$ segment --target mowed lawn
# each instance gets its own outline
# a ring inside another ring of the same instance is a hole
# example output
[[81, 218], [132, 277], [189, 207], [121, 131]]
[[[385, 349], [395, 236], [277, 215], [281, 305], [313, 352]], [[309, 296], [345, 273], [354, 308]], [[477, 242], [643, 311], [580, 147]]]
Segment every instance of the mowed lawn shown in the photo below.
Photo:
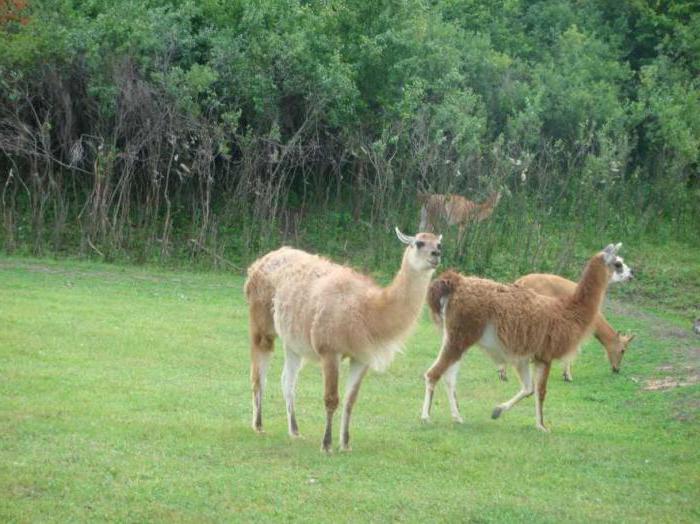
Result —
[[[649, 391], [646, 387], [672, 379], [685, 384], [697, 369], [699, 339], [683, 326], [625, 306], [627, 316], [607, 315], [614, 327], [637, 333], [619, 376], [611, 373], [598, 342], [588, 342], [574, 368], [574, 383], [563, 383], [559, 364], [553, 369], [544, 416], [552, 431], [545, 435], [534, 429], [534, 400], [526, 399], [496, 422], [489, 417], [493, 407], [518, 391], [517, 375], [510, 369], [510, 382], [499, 383], [494, 365], [476, 348], [465, 357], [459, 379], [458, 393], [465, 424], [452, 423], [442, 384], [436, 392], [432, 424], [421, 424], [419, 416], [424, 390], [422, 374], [438, 352], [439, 334], [426, 317], [387, 373], [367, 375], [354, 411], [351, 453], [320, 453], [324, 415], [319, 367], [308, 365], [301, 372], [296, 403], [302, 439], [288, 439], [279, 379], [283, 357], [278, 343], [269, 376], [263, 411], [266, 432], [260, 436], [251, 430], [247, 317], [240, 275], [173, 272], [82, 263], [0, 258], [0, 521], [312, 521], [343, 522], [424, 521], [428, 522], [593, 521], [697, 522], [700, 518], [700, 384]], [[334, 441], [337, 450], [339, 421], [337, 414]]]

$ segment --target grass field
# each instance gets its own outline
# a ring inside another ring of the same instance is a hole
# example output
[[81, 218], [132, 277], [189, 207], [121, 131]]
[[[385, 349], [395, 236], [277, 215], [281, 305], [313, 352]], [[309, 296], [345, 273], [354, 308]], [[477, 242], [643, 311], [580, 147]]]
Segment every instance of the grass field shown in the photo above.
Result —
[[279, 382], [283, 354], [276, 352], [264, 402], [265, 434], [257, 435], [250, 428], [247, 323], [241, 276], [164, 271], [70, 262], [0, 258], [0, 521], [315, 521], [340, 522], [427, 521], [431, 522], [586, 521], [700, 522], [700, 384], [692, 384], [698, 377], [700, 338], [691, 333], [684, 316], [614, 301], [606, 307], [613, 326], [638, 334], [617, 376], [612, 374], [596, 341], [588, 342], [574, 368], [574, 383], [563, 383], [558, 365], [552, 375], [544, 417], [553, 432], [544, 435], [534, 429], [534, 401], [529, 398], [495, 422], [489, 418], [493, 406], [518, 390], [514, 371], [509, 382], [499, 383], [494, 365], [477, 349], [464, 357], [458, 391], [465, 424], [452, 424], [442, 385], [437, 393], [431, 425], [418, 422], [423, 392], [422, 374], [438, 351], [439, 335], [425, 318], [388, 373], [368, 375], [353, 415], [353, 452], [324, 455], [319, 450], [324, 418], [320, 372], [313, 364], [302, 369], [297, 398], [298, 419], [304, 439], [289, 440]]

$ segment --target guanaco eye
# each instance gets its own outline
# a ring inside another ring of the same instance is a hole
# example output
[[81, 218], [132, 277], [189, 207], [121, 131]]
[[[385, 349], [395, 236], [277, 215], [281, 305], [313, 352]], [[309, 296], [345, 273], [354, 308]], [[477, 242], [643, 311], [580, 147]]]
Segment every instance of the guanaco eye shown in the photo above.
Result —
[[437, 246], [437, 250], [441, 250], [441, 244], [438, 244]]
[[425, 243], [422, 241], [417, 241], [415, 244], [416, 248], [420, 249], [424, 247]]
[[616, 261], [614, 265], [617, 269], [621, 269], [622, 267], [622, 263], [620, 261]]

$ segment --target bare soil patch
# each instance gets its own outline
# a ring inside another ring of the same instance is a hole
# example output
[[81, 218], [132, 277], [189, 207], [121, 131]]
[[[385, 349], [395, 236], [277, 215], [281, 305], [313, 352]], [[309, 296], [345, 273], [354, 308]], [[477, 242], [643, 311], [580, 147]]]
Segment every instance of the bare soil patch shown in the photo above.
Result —
[[647, 380], [643, 389], [646, 391], [661, 391], [679, 387], [689, 386], [700, 382], [700, 374], [695, 373], [683, 379], [678, 379], [671, 376], [667, 376], [660, 379], [651, 379]]
[[653, 335], [660, 338], [673, 338], [685, 340], [690, 340], [697, 339], [700, 345], [700, 338], [692, 330], [692, 319], [689, 318], [688, 327], [687, 329], [669, 323], [661, 319], [653, 314], [638, 308], [633, 305], [617, 300], [609, 300], [605, 305], [613, 314], [638, 319], [647, 322], [652, 331]]
[[664, 376], [646, 380], [641, 388], [647, 391], [663, 391], [679, 387], [689, 386], [700, 383], [700, 347], [683, 347], [673, 351], [677, 356], [677, 361], [664, 363], [655, 368], [657, 372], [663, 372]]
[[648, 326], [653, 338], [659, 339], [668, 342], [674, 346], [672, 359], [657, 366], [655, 376], [651, 378], [640, 379], [634, 379], [644, 391], [665, 391], [680, 387], [685, 387], [700, 383], [700, 339], [692, 330], [691, 322], [687, 329], [671, 324], [651, 313], [637, 308], [633, 305], [617, 301], [611, 301], [606, 305], [614, 314], [643, 320]]

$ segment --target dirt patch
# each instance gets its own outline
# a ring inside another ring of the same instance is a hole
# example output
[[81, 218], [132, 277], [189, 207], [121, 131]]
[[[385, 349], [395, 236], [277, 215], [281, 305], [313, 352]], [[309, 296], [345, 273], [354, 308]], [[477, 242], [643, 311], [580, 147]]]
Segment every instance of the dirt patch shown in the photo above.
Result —
[[[616, 300], [610, 300], [607, 305], [608, 309], [617, 315], [629, 317], [643, 321], [648, 332], [651, 337], [661, 342], [668, 343], [672, 347], [670, 360], [659, 364], [656, 369], [653, 378], [639, 377], [631, 377], [634, 382], [638, 384], [643, 391], [661, 392], [694, 385], [700, 383], [700, 338], [692, 331], [692, 322], [688, 323], [688, 329], [674, 325], [649, 312], [637, 308], [633, 305]], [[679, 411], [679, 420], [686, 420], [685, 414], [697, 412], [692, 408], [687, 407]]]
[[700, 412], [700, 399], [694, 398], [684, 398], [684, 399], [675, 403], [673, 410], [674, 413], [673, 418], [679, 421], [684, 422], [695, 420]]
[[659, 324], [654, 325], [652, 330], [654, 334], [660, 337], [667, 338], [674, 338], [688, 340], [696, 336], [690, 329], [684, 329], [677, 326], [674, 326]]
[[646, 391], [663, 391], [679, 387], [689, 386], [700, 383], [700, 347], [692, 347], [690, 348], [679, 348], [673, 352], [678, 356], [678, 361], [674, 363], [670, 362], [666, 362], [661, 364], [655, 369], [663, 375], [663, 376], [645, 380], [642, 389]]
[[688, 359], [690, 362], [694, 362], [696, 364], [700, 364], [700, 347], [694, 347], [688, 349]]
[[642, 320], [646, 325], [652, 338], [669, 343], [673, 349], [670, 361], [662, 362], [657, 366], [653, 378], [632, 377], [633, 381], [639, 384], [643, 391], [666, 391], [676, 388], [689, 386], [700, 383], [700, 338], [694, 334], [690, 322], [688, 329], [676, 326], [646, 311], [641, 310], [630, 304], [610, 300], [607, 306], [614, 314]]
[[674, 338], [684, 340], [691, 340], [697, 337], [700, 342], [700, 338], [692, 330], [692, 322], [689, 321], [687, 329], [673, 325], [648, 312], [639, 309], [627, 303], [617, 300], [609, 300], [606, 305], [613, 314], [638, 319], [647, 322], [654, 336], [661, 338]]
[[646, 391], [662, 391], [680, 387], [688, 386], [696, 384], [700, 382], [700, 374], [696, 373], [688, 376], [684, 379], [679, 379], [675, 377], [669, 376], [657, 379], [647, 379], [642, 389]]

